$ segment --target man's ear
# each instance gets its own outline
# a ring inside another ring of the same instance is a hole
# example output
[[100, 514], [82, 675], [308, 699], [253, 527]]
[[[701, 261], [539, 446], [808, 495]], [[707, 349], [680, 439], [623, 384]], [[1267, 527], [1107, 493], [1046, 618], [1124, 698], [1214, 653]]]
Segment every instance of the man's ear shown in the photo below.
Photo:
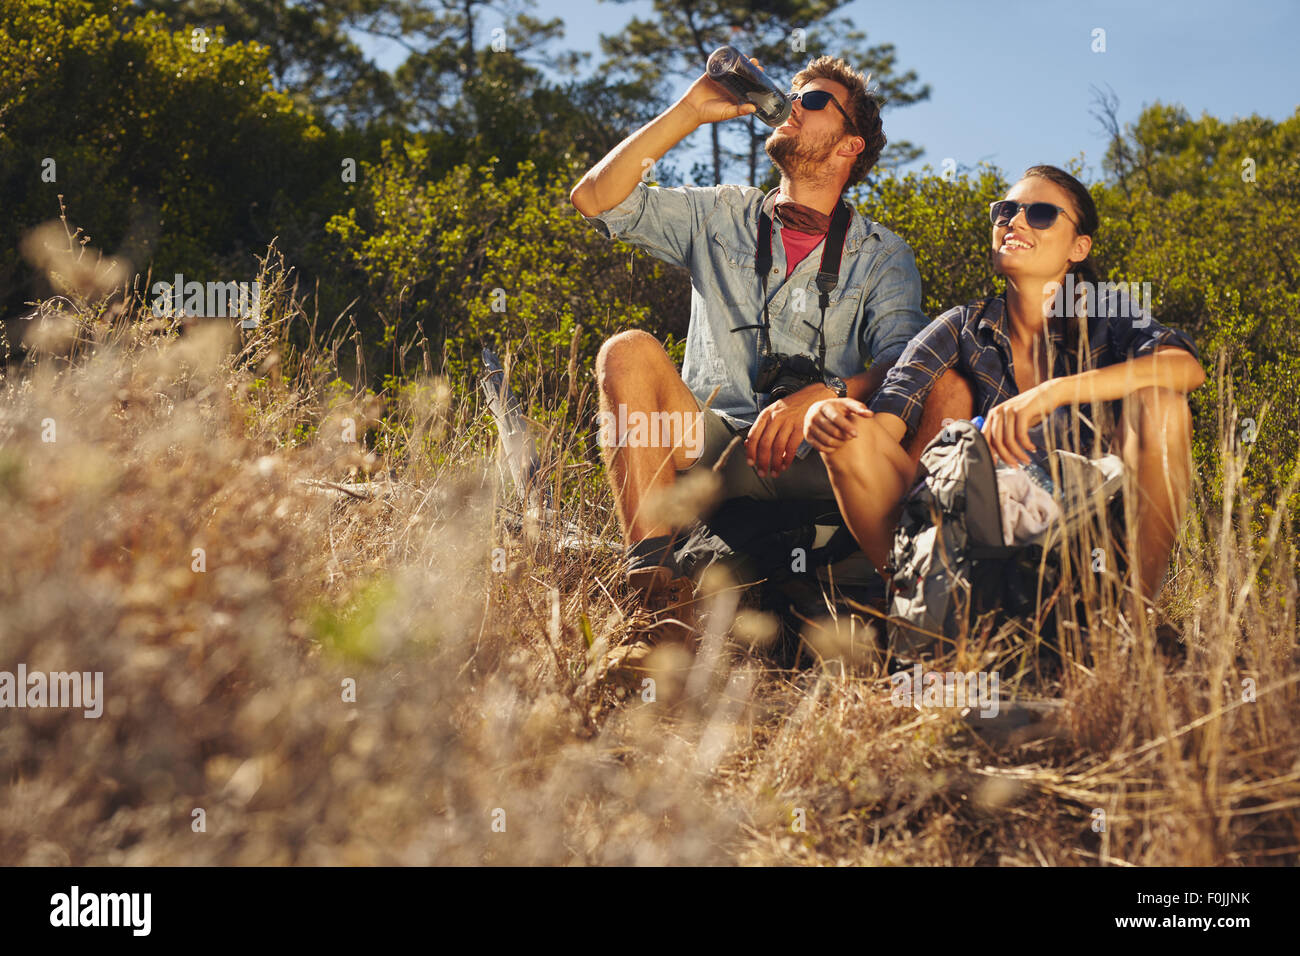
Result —
[[842, 154], [849, 156], [856, 156], [862, 152], [865, 148], [865, 140], [860, 136], [853, 136], [846, 145], [840, 147]]

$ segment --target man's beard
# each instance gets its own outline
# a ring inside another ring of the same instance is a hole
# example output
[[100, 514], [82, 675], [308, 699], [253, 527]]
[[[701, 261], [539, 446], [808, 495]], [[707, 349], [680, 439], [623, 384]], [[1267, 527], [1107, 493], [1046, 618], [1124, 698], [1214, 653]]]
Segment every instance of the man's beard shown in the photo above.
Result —
[[765, 142], [765, 150], [776, 168], [789, 178], [807, 182], [818, 182], [832, 179], [827, 166], [827, 162], [840, 138], [838, 134], [828, 133], [819, 139], [809, 140], [806, 136], [792, 135], [778, 135], [774, 132]]

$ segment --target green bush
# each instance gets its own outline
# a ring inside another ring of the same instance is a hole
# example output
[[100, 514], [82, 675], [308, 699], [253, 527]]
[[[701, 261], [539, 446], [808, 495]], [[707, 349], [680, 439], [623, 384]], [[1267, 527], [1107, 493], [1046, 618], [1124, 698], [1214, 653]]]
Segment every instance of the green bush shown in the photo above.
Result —
[[[1239, 424], [1234, 431], [1241, 438], [1255, 437], [1246, 485], [1265, 502], [1260, 514], [1264, 520], [1295, 471], [1300, 454], [1300, 324], [1300, 223], [1295, 214], [1300, 205], [1300, 111], [1278, 124], [1255, 116], [1226, 123], [1207, 115], [1194, 120], [1183, 109], [1157, 104], [1146, 109], [1108, 156], [1109, 180], [1093, 188], [1104, 227], [1098, 239], [1099, 259], [1113, 281], [1150, 282], [1153, 314], [1161, 321], [1192, 333], [1210, 378], [1192, 399], [1197, 414], [1196, 455], [1200, 473], [1217, 501], [1222, 477], [1217, 420], [1227, 396], [1220, 393], [1215, 371], [1222, 357], [1241, 419], [1254, 419], [1254, 429]], [[1299, 496], [1289, 503], [1293, 517], [1300, 506]]]
[[[217, 33], [197, 50], [186, 33], [168, 31], [160, 14], [135, 17], [110, 0], [0, 0], [0, 197], [6, 214], [0, 222], [0, 247], [14, 250], [26, 229], [59, 215], [58, 195], [64, 194], [72, 224], [84, 228], [100, 249], [126, 255], [141, 272], [151, 267], [158, 277], [179, 271], [203, 280], [254, 274], [257, 254], [276, 236], [299, 236], [304, 247], [319, 227], [322, 204], [338, 208], [342, 195], [338, 160], [327, 133], [286, 95], [271, 88], [263, 46], [225, 43]], [[8, 258], [0, 277], [0, 304], [11, 308], [33, 294], [32, 278]], [[55, 182], [43, 181], [47, 158], [54, 161]]]
[[986, 210], [989, 203], [1003, 196], [1008, 185], [997, 171], [984, 166], [973, 174], [962, 173], [951, 178], [913, 173], [898, 177], [880, 177], [866, 190], [860, 209], [865, 215], [882, 223], [911, 245], [922, 281], [922, 311], [932, 319], [953, 307], [975, 301], [1001, 287], [992, 273], [989, 224]]
[[601, 342], [610, 334], [628, 327], [657, 327], [650, 307], [667, 271], [657, 263], [642, 264], [626, 247], [605, 240], [568, 202], [569, 180], [542, 178], [530, 162], [524, 160], [516, 174], [497, 180], [493, 164], [473, 169], [461, 165], [439, 181], [427, 179], [428, 150], [415, 143], [384, 143], [381, 162], [365, 165], [357, 205], [327, 223], [342, 263], [366, 283], [365, 303], [381, 317], [385, 331], [380, 341], [396, 343], [426, 336], [433, 354], [445, 357], [447, 372], [460, 379], [479, 370], [479, 350], [482, 344], [515, 352], [520, 381], [541, 381], [546, 391], [566, 391], [570, 348], [577, 325], [582, 324], [576, 357], [580, 370], [589, 370]]

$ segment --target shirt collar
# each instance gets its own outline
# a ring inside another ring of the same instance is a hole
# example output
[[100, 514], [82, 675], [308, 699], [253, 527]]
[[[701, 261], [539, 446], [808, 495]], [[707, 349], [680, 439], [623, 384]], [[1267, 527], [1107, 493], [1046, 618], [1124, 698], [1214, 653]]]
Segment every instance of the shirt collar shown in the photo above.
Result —
[[989, 300], [977, 324], [977, 328], [985, 330], [993, 337], [995, 341], [1009, 345], [1009, 337], [1006, 324], [1005, 299], [1001, 294]]
[[[978, 328], [985, 329], [998, 341], [1010, 348], [1009, 321], [1006, 310], [1005, 292], [993, 298], [989, 303], [978, 323]], [[1057, 351], [1061, 351], [1065, 344], [1064, 324], [1049, 320], [1048, 333]]]
[[[845, 250], [851, 252], [855, 251], [866, 240], [874, 226], [873, 222], [862, 215], [853, 204], [846, 199], [850, 209], [851, 217], [845, 240]], [[780, 230], [781, 225], [774, 213], [775, 207], [780, 191], [779, 185], [768, 192], [763, 201], [761, 209], [773, 220], [774, 231]]]

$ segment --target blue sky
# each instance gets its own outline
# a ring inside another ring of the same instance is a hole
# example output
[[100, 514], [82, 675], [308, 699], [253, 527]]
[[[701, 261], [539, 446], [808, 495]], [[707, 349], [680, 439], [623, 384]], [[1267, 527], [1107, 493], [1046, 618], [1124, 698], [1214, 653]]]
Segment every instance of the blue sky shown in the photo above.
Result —
[[[1300, 71], [1294, 46], [1300, 30], [1300, 2], [1289, 0], [1229, 3], [1206, 0], [1108, 0], [961, 2], [954, 0], [855, 0], [840, 11], [867, 34], [867, 43], [894, 43], [900, 69], [912, 69], [932, 88], [930, 101], [884, 113], [886, 136], [922, 145], [926, 154], [916, 165], [940, 167], [946, 157], [965, 167], [986, 160], [1013, 174], [1040, 161], [1061, 165], [1082, 153], [1088, 178], [1096, 178], [1107, 141], [1091, 114], [1090, 84], [1113, 89], [1119, 100], [1121, 121], [1133, 121], [1143, 106], [1155, 102], [1182, 103], [1194, 116], [1206, 112], [1224, 119], [1256, 113], [1278, 121], [1294, 113], [1300, 100]], [[618, 33], [633, 16], [653, 17], [650, 0], [632, 2], [539, 0], [534, 15], [565, 20], [567, 48], [593, 51], [592, 65], [600, 61], [598, 35]], [[703, 154], [703, 133], [668, 155], [684, 171]], [[1105, 30], [1106, 52], [1092, 52], [1094, 29]], [[485, 21], [483, 44], [493, 23]]]

